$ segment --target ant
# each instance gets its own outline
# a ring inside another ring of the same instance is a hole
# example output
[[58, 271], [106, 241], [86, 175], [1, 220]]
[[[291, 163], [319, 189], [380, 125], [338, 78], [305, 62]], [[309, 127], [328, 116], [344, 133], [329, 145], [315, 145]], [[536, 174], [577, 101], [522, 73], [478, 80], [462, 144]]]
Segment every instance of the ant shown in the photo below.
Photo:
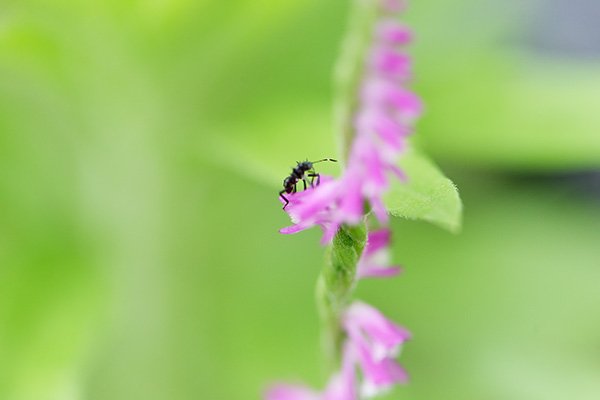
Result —
[[297, 162], [297, 166], [292, 169], [292, 173], [284, 179], [283, 184], [284, 189], [279, 192], [279, 196], [286, 202], [283, 207], [284, 211], [290, 201], [283, 195], [285, 194], [296, 193], [297, 189], [296, 186], [299, 181], [302, 181], [305, 191], [307, 187], [307, 178], [310, 178], [310, 186], [314, 188], [314, 184], [315, 177], [317, 187], [320, 183], [320, 174], [316, 173], [313, 164], [326, 161], [337, 162], [335, 159], [327, 158], [312, 162], [310, 161]]

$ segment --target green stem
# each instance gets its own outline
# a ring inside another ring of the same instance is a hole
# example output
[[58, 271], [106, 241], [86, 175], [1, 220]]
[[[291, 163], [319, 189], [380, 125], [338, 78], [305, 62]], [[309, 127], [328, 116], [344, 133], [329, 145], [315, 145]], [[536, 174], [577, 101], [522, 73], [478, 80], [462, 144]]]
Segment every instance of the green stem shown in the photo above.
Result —
[[356, 268], [366, 242], [366, 228], [365, 223], [355, 226], [341, 226], [327, 251], [326, 262], [317, 283], [317, 303], [322, 325], [322, 335], [323, 349], [328, 360], [328, 367], [335, 369], [339, 363], [342, 344], [344, 337], [340, 321], [341, 315], [348, 304], [355, 285]]
[[338, 152], [343, 160], [347, 157], [354, 135], [352, 124], [352, 117], [358, 105], [359, 86], [363, 76], [365, 58], [372, 40], [373, 24], [377, 17], [377, 0], [353, 0], [349, 19], [347, 32], [343, 40], [341, 52], [336, 64], [334, 73], [335, 91], [334, 110], [335, 122], [334, 131], [338, 140]]
[[[317, 283], [317, 303], [322, 325], [322, 335], [323, 349], [328, 361], [328, 366], [332, 369], [339, 367], [341, 349], [344, 337], [340, 319], [343, 312], [349, 302], [355, 286], [356, 267], [366, 242], [366, 225], [362, 223], [355, 226], [342, 226], [334, 237], [332, 245], [328, 248], [326, 262]], [[356, 110], [360, 83], [363, 77], [364, 60], [372, 39], [373, 24], [377, 17], [377, 0], [354, 0], [346, 36], [343, 43], [343, 47], [335, 70], [336, 98], [334, 106], [336, 121], [335, 129], [340, 149], [339, 153], [342, 159], [347, 157], [355, 134], [352, 124], [353, 116]]]

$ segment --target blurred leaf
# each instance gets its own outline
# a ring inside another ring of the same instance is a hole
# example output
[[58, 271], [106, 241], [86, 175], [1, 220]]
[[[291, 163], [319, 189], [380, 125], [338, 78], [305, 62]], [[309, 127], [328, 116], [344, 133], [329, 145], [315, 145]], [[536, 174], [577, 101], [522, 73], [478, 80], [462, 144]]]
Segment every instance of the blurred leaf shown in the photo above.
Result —
[[429, 78], [417, 89], [426, 100], [428, 111], [420, 126], [419, 144], [437, 158], [469, 165], [507, 169], [550, 170], [598, 167], [600, 158], [600, 139], [594, 127], [598, 125], [596, 109], [600, 103], [600, 76], [595, 63], [561, 62], [556, 59], [526, 61], [517, 53], [479, 55], [479, 60], [471, 62], [448, 63], [442, 68], [427, 65], [422, 69]]
[[[425, 101], [427, 113], [419, 124], [419, 134], [416, 139], [424, 150], [438, 160], [475, 167], [516, 170], [547, 171], [566, 169], [596, 168], [600, 165], [600, 141], [595, 128], [598, 124], [596, 110], [600, 101], [600, 79], [598, 58], [589, 57], [574, 58], [572, 54], [556, 51], [550, 52], [535, 45], [536, 31], [544, 26], [556, 32], [557, 28], [543, 19], [544, 12], [552, 12], [557, 6], [533, 0], [515, 1], [500, 4], [475, 0], [462, 0], [458, 2], [414, 2], [406, 16], [408, 23], [415, 31], [416, 39], [410, 48], [415, 64], [415, 88]], [[575, 14], [578, 7], [571, 7]]]
[[402, 158], [400, 164], [408, 177], [408, 181], [404, 183], [395, 182], [384, 200], [389, 213], [394, 216], [410, 219], [422, 219], [440, 226], [452, 232], [456, 232], [461, 228], [462, 212], [462, 204], [456, 186], [440, 172], [438, 168], [427, 158], [411, 148]]
[[[215, 134], [198, 137], [200, 143], [196, 147], [200, 150], [198, 154], [210, 162], [228, 169], [259, 183], [275, 188], [279, 188], [283, 179], [294, 165], [296, 160], [328, 158], [339, 158], [330, 130], [330, 109], [326, 100], [319, 101], [308, 98], [301, 102], [288, 102], [278, 105], [270, 104], [245, 117], [242, 121], [233, 121], [227, 125], [223, 123], [213, 126], [208, 125], [202, 129]], [[325, 163], [319, 166], [319, 172], [328, 175], [336, 175], [340, 166], [332, 163]]]

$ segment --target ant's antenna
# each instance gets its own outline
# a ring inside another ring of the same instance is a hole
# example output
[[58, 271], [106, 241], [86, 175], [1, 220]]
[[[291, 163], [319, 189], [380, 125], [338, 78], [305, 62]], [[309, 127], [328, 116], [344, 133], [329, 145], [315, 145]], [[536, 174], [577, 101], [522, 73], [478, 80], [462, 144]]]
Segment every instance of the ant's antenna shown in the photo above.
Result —
[[313, 161], [312, 164], [318, 163], [326, 161], [337, 162], [337, 160], [329, 158], [324, 158], [326, 159], [322, 159], [317, 161]]

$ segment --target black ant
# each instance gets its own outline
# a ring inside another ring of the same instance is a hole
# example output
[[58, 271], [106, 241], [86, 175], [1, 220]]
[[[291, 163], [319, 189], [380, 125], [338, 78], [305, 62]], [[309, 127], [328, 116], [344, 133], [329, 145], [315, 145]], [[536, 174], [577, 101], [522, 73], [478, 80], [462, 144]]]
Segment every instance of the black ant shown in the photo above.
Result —
[[307, 187], [307, 178], [310, 178], [310, 186], [314, 188], [314, 184], [315, 177], [317, 187], [320, 183], [320, 174], [316, 173], [313, 164], [326, 161], [336, 162], [338, 161], [337, 160], [328, 158], [312, 162], [310, 161], [297, 162], [297, 166], [292, 169], [292, 173], [284, 179], [283, 184], [284, 189], [279, 192], [279, 196], [286, 202], [282, 209], [285, 209], [289, 203], [289, 200], [283, 195], [285, 194], [296, 193], [297, 189], [296, 186], [299, 181], [302, 181], [305, 191]]

